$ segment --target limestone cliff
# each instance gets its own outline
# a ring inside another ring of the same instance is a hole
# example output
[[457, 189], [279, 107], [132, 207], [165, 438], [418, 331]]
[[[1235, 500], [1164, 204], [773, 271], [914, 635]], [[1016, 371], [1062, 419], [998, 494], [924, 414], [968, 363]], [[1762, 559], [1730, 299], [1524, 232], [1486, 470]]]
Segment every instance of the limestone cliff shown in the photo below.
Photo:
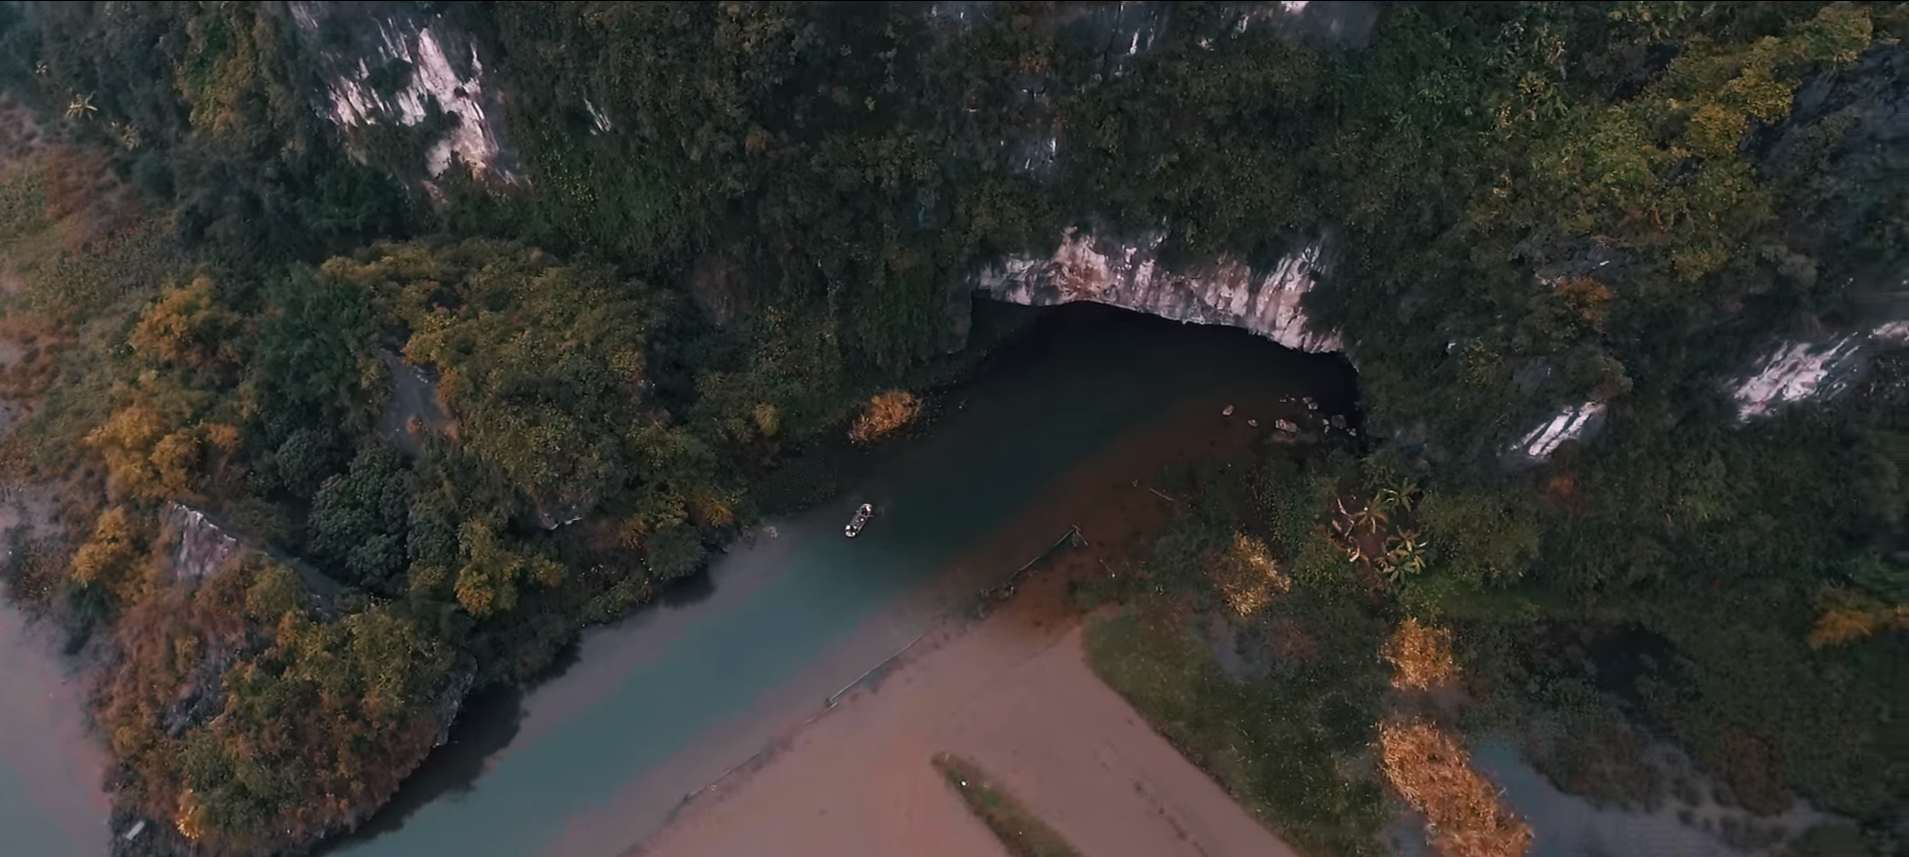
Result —
[[[439, 110], [453, 121], [433, 139], [423, 158], [427, 176], [439, 177], [457, 161], [475, 173], [515, 181], [520, 178], [504, 164], [502, 95], [489, 80], [474, 40], [438, 15], [391, 7], [321, 2], [300, 2], [289, 5], [300, 34], [318, 46], [326, 88], [319, 98], [319, 112], [336, 123], [350, 150], [363, 157], [362, 129], [375, 125], [419, 126], [432, 120]], [[343, 36], [342, 43], [321, 36], [328, 29]]]
[[243, 553], [244, 549], [240, 542], [214, 523], [201, 511], [176, 502], [170, 502], [165, 505], [162, 521], [176, 533], [178, 541], [172, 557], [171, 571], [174, 579], [200, 580], [220, 570]]
[[1853, 385], [1868, 368], [1874, 355], [1884, 348], [1909, 344], [1909, 321], [1897, 321], [1881, 325], [1869, 331], [1843, 334], [1819, 341], [1786, 341], [1777, 344], [1758, 360], [1751, 373], [1735, 382], [1728, 391], [1737, 407], [1739, 419], [1746, 421], [1773, 413], [1786, 405], [1832, 397]]
[[1089, 300], [1185, 322], [1240, 327], [1302, 352], [1336, 352], [1344, 346], [1337, 331], [1316, 329], [1305, 315], [1300, 301], [1313, 287], [1325, 257], [1325, 239], [1313, 240], [1286, 256], [1269, 270], [1257, 271], [1238, 259], [1224, 256], [1183, 270], [1172, 270], [1157, 257], [1164, 235], [1133, 243], [1112, 242], [1069, 229], [1056, 253], [1046, 258], [1013, 257], [983, 270], [977, 277], [976, 290], [991, 299], [1037, 307]]

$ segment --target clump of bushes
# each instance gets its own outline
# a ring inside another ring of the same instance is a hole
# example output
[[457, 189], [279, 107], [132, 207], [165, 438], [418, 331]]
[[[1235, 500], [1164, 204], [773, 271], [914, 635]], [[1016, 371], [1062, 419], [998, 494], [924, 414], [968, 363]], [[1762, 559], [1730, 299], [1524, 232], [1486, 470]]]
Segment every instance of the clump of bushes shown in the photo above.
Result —
[[892, 390], [878, 394], [871, 398], [862, 414], [854, 422], [849, 433], [851, 440], [861, 444], [873, 443], [908, 425], [918, 418], [922, 409], [921, 402], [910, 392], [899, 390]]
[[1523, 857], [1532, 842], [1531, 826], [1516, 818], [1500, 800], [1495, 786], [1471, 766], [1468, 754], [1455, 739], [1428, 721], [1393, 719], [1380, 726], [1381, 765], [1387, 778], [1408, 803], [1428, 816], [1428, 831], [1435, 847], [1446, 857]]

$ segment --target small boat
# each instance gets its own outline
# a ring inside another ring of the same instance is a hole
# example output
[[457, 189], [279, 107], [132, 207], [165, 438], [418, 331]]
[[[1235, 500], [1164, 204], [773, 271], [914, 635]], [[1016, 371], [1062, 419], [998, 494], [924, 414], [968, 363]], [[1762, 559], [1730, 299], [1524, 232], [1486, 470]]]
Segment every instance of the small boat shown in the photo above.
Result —
[[856, 511], [844, 529], [845, 537], [854, 538], [860, 533], [872, 517], [874, 510], [872, 504], [864, 503]]

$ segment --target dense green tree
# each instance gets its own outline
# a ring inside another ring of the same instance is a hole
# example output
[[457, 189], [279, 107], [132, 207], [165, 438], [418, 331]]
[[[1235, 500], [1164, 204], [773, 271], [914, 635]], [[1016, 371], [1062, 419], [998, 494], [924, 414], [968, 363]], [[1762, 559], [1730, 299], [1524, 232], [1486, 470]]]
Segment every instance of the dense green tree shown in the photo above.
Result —
[[[1171, 266], [1226, 253], [1263, 264], [1320, 229], [1336, 249], [1305, 309], [1316, 325], [1343, 330], [1358, 368], [1372, 443], [1363, 469], [1342, 456], [1276, 467], [1251, 484], [1259, 538], [1311, 599], [1372, 591], [1390, 609], [1445, 612], [1474, 651], [1542, 651], [1554, 627], [1646, 629], [1678, 655], [1626, 689], [1628, 704], [1761, 806], [1797, 794], [1881, 826], [1902, 776], [1882, 759], [1902, 586], [1903, 359], [1895, 354], [1839, 402], [1740, 425], [1723, 390], [1774, 342], [1873, 325], [1900, 286], [1909, 220], [1886, 102], [1905, 85], [1904, 11], [1888, 4], [1421, 4], [1386, 6], [1369, 48], [1342, 51], [1242, 20], [1232, 4], [1178, 5], [1146, 51], [1107, 50], [1107, 9], [1000, 3], [958, 24], [898, 4], [506, 4], [434, 6], [431, 27], [467, 29], [503, 103], [508, 172], [421, 174], [419, 154], [459, 121], [434, 103], [420, 122], [340, 130], [321, 111], [354, 27], [415, 22], [405, 5], [346, 10], [310, 31], [279, 5], [0, 5], [0, 84], [55, 133], [0, 169], [0, 240], [23, 286], [5, 310], [51, 318], [45, 395], [21, 440], [45, 470], [97, 466], [110, 507], [89, 497], [68, 591], [117, 608], [116, 657], [99, 705], [131, 804], [233, 853], [301, 842], [361, 818], [425, 752], [461, 656], [482, 681], [522, 680], [577, 633], [699, 567], [787, 451], [840, 430], [855, 406], [936, 366], [962, 339], [973, 272], [1007, 253], [1043, 253], [1067, 225], [1128, 237], [1164, 231]], [[168, 499], [202, 504], [268, 549], [311, 560], [228, 570], [199, 583], [165, 581], [145, 526]], [[1605, 404], [1605, 435], [1507, 470], [1505, 448], [1564, 404]], [[1216, 505], [1159, 543], [1154, 566], [1184, 577], [1235, 528]], [[1319, 717], [1344, 722], [1314, 683], [1371, 658], [1349, 637], [1297, 678]], [[1294, 721], [1293, 746], [1357, 748], [1358, 734], [1314, 735]], [[223, 698], [192, 685], [215, 653], [226, 665]], [[395, 62], [370, 71], [385, 96], [410, 82]], [[777, 478], [823, 492], [831, 480], [797, 470]], [[396, 438], [378, 415], [417, 425]]]
[[328, 478], [316, 493], [308, 520], [310, 552], [337, 564], [342, 578], [354, 584], [388, 593], [406, 566], [407, 521], [412, 501], [408, 470], [396, 453], [376, 447], [363, 450], [352, 462], [348, 472]]

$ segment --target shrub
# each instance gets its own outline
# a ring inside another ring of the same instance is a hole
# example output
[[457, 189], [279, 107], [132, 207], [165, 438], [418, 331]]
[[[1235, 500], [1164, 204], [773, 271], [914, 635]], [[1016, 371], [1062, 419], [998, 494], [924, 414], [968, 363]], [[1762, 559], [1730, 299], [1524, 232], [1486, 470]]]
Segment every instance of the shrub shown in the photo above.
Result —
[[1497, 789], [1470, 765], [1468, 753], [1449, 735], [1429, 722], [1393, 719], [1380, 726], [1381, 764], [1386, 776], [1406, 801], [1426, 815], [1433, 845], [1446, 857], [1523, 857], [1531, 845], [1531, 826], [1513, 816], [1499, 799]]
[[1422, 624], [1415, 618], [1409, 617], [1402, 621], [1383, 649], [1384, 657], [1394, 665], [1393, 686], [1401, 689], [1428, 690], [1449, 684], [1456, 677], [1457, 669], [1453, 659], [1451, 633], [1446, 629]]
[[895, 390], [878, 394], [871, 398], [863, 413], [856, 419], [849, 433], [850, 438], [857, 443], [866, 444], [874, 443], [913, 422], [921, 413], [921, 404], [910, 392]]

